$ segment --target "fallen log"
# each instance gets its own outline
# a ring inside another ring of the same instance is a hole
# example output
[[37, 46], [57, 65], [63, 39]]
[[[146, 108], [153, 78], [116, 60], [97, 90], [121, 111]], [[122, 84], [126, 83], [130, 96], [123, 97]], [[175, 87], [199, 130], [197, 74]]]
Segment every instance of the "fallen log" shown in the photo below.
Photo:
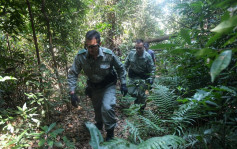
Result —
[[150, 43], [156, 42], [160, 42], [166, 40], [170, 40], [168, 39], [173, 38], [177, 36], [178, 35], [171, 34], [173, 35], [167, 35], [161, 36], [157, 38], [153, 39], [149, 39], [145, 40], [145, 42]]

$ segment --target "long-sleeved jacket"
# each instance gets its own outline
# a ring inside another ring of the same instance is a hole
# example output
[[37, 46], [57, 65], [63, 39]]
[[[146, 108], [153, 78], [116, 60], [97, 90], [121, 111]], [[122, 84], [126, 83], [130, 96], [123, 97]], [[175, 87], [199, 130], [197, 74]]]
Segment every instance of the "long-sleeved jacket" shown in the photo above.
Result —
[[68, 78], [69, 90], [71, 91], [75, 91], [76, 85], [77, 79], [78, 81], [78, 76], [81, 70], [83, 70], [85, 74], [92, 83], [100, 83], [104, 80], [105, 80], [108, 75], [115, 69], [117, 73], [120, 80], [121, 84], [125, 84], [126, 82], [126, 71], [123, 64], [120, 61], [116, 55], [110, 50], [106, 48], [102, 47], [99, 48], [99, 53], [97, 57], [97, 59], [92, 59], [94, 58], [90, 57], [88, 51], [84, 49], [80, 50], [76, 56], [73, 63], [71, 69], [70, 67]]
[[151, 55], [149, 53], [144, 50], [144, 52], [142, 56], [138, 56], [136, 53], [136, 50], [131, 50], [127, 57], [125, 61], [125, 68], [126, 70], [134, 72], [134, 73], [138, 79], [142, 77], [139, 76], [147, 75], [148, 77], [147, 79], [151, 78], [152, 80], [154, 77], [155, 68]]

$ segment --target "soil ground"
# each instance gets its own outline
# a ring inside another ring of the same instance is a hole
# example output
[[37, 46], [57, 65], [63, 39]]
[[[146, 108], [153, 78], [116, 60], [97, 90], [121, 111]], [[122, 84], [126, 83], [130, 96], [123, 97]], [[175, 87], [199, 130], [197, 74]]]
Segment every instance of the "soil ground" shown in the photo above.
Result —
[[[65, 106], [60, 110], [61, 112], [56, 118], [55, 116], [58, 125], [59, 125], [65, 130], [63, 136], [65, 135], [68, 139], [74, 142], [75, 146], [79, 149], [92, 149], [90, 145], [89, 144], [90, 138], [90, 134], [88, 130], [85, 125], [85, 122], [89, 121], [90, 122], [95, 123], [94, 118], [94, 113], [90, 99], [85, 97], [78, 108], [75, 108], [70, 105], [70, 112], [66, 106]], [[124, 108], [120, 106], [118, 98], [117, 97], [117, 102], [115, 110], [116, 111], [117, 119], [117, 126], [115, 129], [115, 137], [122, 138], [126, 139], [127, 134], [125, 134], [123, 126], [127, 125], [126, 124], [125, 122], [126, 116], [121, 112]], [[105, 130], [101, 131], [103, 138], [105, 138], [106, 134]]]

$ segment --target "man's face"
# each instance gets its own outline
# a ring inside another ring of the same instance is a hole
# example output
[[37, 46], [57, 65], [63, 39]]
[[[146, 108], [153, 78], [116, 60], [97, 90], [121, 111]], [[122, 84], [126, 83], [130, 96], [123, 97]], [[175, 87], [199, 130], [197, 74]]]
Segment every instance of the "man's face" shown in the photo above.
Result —
[[91, 56], [97, 56], [99, 52], [99, 48], [100, 44], [98, 43], [97, 42], [95, 38], [92, 38], [92, 40], [86, 40], [85, 45], [86, 48]]
[[144, 50], [144, 46], [143, 43], [136, 43], [135, 47], [136, 49], [136, 51], [139, 56], [143, 55]]

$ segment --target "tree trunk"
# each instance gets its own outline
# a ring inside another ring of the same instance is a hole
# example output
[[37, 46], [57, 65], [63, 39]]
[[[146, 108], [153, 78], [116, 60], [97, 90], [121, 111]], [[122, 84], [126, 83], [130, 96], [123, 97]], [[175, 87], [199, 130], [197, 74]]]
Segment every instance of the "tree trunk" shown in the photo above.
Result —
[[52, 39], [52, 35], [50, 29], [49, 19], [46, 13], [45, 6], [45, 0], [42, 0], [42, 12], [44, 15], [45, 20], [47, 28], [49, 41], [49, 49], [51, 53], [53, 62], [54, 72], [55, 72], [59, 87], [61, 95], [63, 95], [63, 89], [62, 85], [60, 81], [59, 73], [58, 72], [57, 65], [54, 52], [53, 49]]
[[8, 34], [6, 34], [7, 40], [7, 45], [10, 55], [11, 60], [12, 58], [12, 54], [10, 46], [9, 38]]
[[66, 76], [68, 76], [68, 70], [69, 70], [68, 66], [68, 62], [67, 55], [66, 48], [64, 48], [64, 53], [66, 58], [65, 58], [66, 72]]
[[[108, 30], [108, 35], [106, 41], [106, 42], [108, 46], [108, 48], [112, 50], [114, 47], [115, 49], [115, 41], [114, 41], [116, 29], [116, 18], [115, 13], [116, 12], [112, 11], [108, 13], [107, 16], [107, 20], [111, 26], [111, 29]], [[113, 6], [116, 4], [116, 0], [111, 0], [113, 1], [109, 1], [108, 0], [107, 5], [112, 7]]]
[[40, 83], [40, 90], [42, 93], [42, 80], [41, 75], [40, 64], [41, 64], [39, 52], [38, 46], [37, 39], [35, 31], [34, 20], [33, 15], [31, 11], [31, 8], [29, 0], [26, 0], [26, 5], [27, 3], [30, 19], [31, 25], [33, 33], [33, 38], [36, 50], [37, 60], [39, 69], [38, 67], [38, 70], [40, 75], [39, 79]]

